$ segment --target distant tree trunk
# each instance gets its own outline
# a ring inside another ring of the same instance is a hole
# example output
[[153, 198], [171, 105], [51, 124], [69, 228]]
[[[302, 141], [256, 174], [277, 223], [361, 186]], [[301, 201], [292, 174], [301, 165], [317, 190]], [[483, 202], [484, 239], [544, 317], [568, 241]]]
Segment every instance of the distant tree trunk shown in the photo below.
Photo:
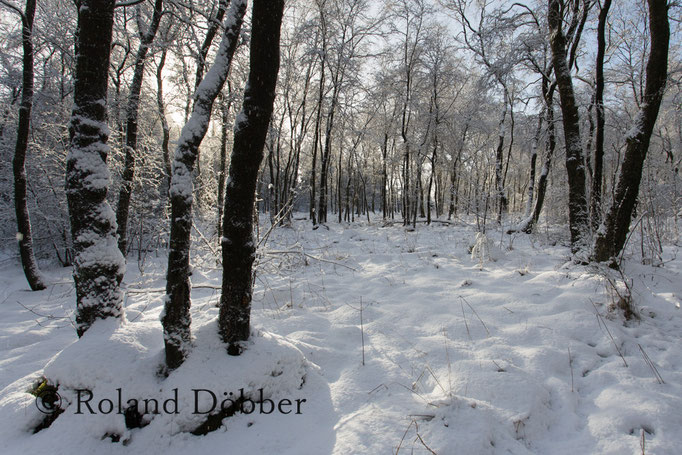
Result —
[[383, 220], [387, 219], [388, 212], [387, 185], [387, 181], [388, 177], [387, 172], [387, 162], [388, 140], [389, 139], [388, 132], [385, 132], [383, 141], [382, 150], [382, 192], [381, 190], [382, 206]]
[[649, 10], [650, 52], [646, 68], [646, 84], [641, 108], [632, 128], [626, 138], [626, 149], [618, 180], [613, 202], [597, 235], [594, 248], [594, 259], [599, 262], [606, 261], [617, 256], [624, 247], [633, 211], [639, 190], [643, 166], [649, 146], [651, 136], [658, 114], [666, 83], [670, 33], [668, 18], [668, 6], [666, 0], [648, 0]]
[[587, 251], [589, 238], [589, 214], [586, 196], [585, 179], [585, 170], [579, 124], [579, 115], [574, 93], [568, 58], [567, 41], [562, 29], [562, 14], [560, 6], [560, 0], [549, 0], [548, 24], [550, 29], [550, 45], [553, 56], [553, 65], [559, 91], [566, 150], [566, 162], [569, 190], [569, 225], [571, 237], [571, 249], [574, 254]]
[[553, 99], [556, 82], [550, 85], [547, 77], [543, 76], [542, 81], [542, 91], [545, 104], [545, 110], [547, 125], [547, 133], [545, 159], [541, 173], [538, 180], [535, 206], [532, 213], [525, 223], [525, 226], [520, 226], [519, 230], [524, 232], [530, 234], [537, 224], [543, 207], [547, 186], [549, 173], [551, 168], [553, 156], [556, 146], [554, 111], [554, 106]]
[[122, 316], [122, 295], [119, 287], [125, 271], [125, 261], [117, 246], [115, 215], [106, 198], [110, 179], [107, 164], [108, 147], [107, 105], [108, 73], [115, 0], [82, 0], [78, 12], [78, 25], [76, 43], [76, 65], [74, 79], [74, 104], [69, 126], [70, 144], [67, 158], [65, 187], [68, 204], [74, 253], [74, 278], [77, 302], [76, 314], [77, 332], [80, 337], [98, 319]]
[[[317, 161], [318, 150], [320, 142], [320, 137], [322, 110], [324, 99], [325, 75], [325, 62], [324, 57], [320, 59], [320, 77], [316, 113], [315, 128], [313, 142], [313, 152], [311, 168], [311, 177], [310, 208], [310, 218], [314, 226], [319, 222], [319, 218], [316, 213], [316, 183]], [[326, 31], [323, 27], [322, 34], [322, 50], [326, 53]], [[325, 26], [324, 16], [321, 14], [321, 27]]]
[[448, 215], [448, 220], [450, 220], [455, 213], [456, 215], [457, 205], [457, 189], [458, 183], [457, 174], [458, 164], [466, 142], [466, 138], [470, 124], [469, 118], [467, 119], [462, 132], [461, 140], [459, 144], [457, 153], [453, 160], [453, 164], [450, 183], [450, 195]]
[[13, 162], [14, 184], [14, 199], [17, 227], [17, 237], [23, 270], [31, 289], [35, 291], [45, 289], [45, 285], [36, 261], [33, 249], [33, 243], [27, 197], [27, 179], [25, 165], [28, 143], [31, 113], [33, 101], [34, 69], [34, 56], [32, 36], [33, 23], [35, 15], [36, 4], [35, 0], [27, 0], [24, 13], [16, 9], [16, 13], [21, 13], [22, 27], [23, 59], [22, 92], [15, 149]]
[[318, 211], [317, 215], [319, 223], [327, 223], [327, 218], [328, 204], [327, 200], [328, 182], [329, 170], [331, 162], [332, 145], [333, 139], [335, 112], [337, 107], [341, 83], [340, 76], [340, 70], [337, 69], [333, 79], [333, 88], [332, 97], [326, 122], [324, 147], [321, 154], [320, 192]]
[[507, 202], [506, 199], [502, 174], [503, 173], [502, 166], [503, 168], [504, 154], [505, 122], [507, 111], [507, 104], [508, 92], [505, 86], [504, 90], [503, 103], [503, 108], [498, 127], [498, 142], [496, 150], [495, 171], [495, 183], [497, 196], [496, 198], [498, 206], [497, 222], [501, 223], [502, 214], [506, 209]]
[[[426, 201], [427, 207], [426, 206], [427, 224], [430, 225], [431, 223], [431, 194], [434, 182], [434, 177], [436, 166], [437, 156], [438, 142], [437, 137], [438, 136], [434, 135], [434, 142], [430, 161], [431, 167], [431, 171], [428, 184], [426, 197]], [[437, 194], [436, 196], [436, 202], [437, 200]]]
[[284, 4], [284, 0], [254, 0], [250, 52], [250, 69], [244, 95], [243, 108], [235, 125], [234, 142], [230, 165], [230, 181], [227, 186], [225, 201], [222, 244], [223, 272], [219, 316], [219, 332], [224, 342], [228, 343], [228, 354], [237, 355], [242, 351], [238, 343], [248, 339], [250, 334], [250, 317], [253, 282], [252, 268], [255, 257], [255, 246], [253, 236], [253, 213], [257, 175], [263, 156], [263, 149], [272, 113], [279, 65], [279, 50], [280, 30]]
[[340, 223], [342, 222], [343, 206], [342, 200], [343, 196], [342, 187], [342, 167], [343, 149], [339, 148], [339, 154], [337, 170], [337, 195], [338, 217], [338, 222]]
[[607, 17], [611, 4], [611, 0], [605, 0], [600, 10], [597, 35], [598, 43], [596, 65], [595, 97], [596, 115], [596, 139], [594, 155], [594, 163], [592, 177], [591, 204], [591, 216], [592, 228], [596, 231], [601, 221], [601, 200], [604, 150], [604, 137], [605, 121], [603, 95], [605, 82], [604, 81], [604, 58], [606, 43], [605, 36], [605, 32]]
[[530, 166], [530, 171], [528, 191], [528, 197], [526, 205], [526, 216], [530, 215], [533, 205], [534, 192], [535, 188], [536, 170], [537, 154], [538, 144], [542, 128], [543, 116], [544, 112], [538, 116], [538, 124], [532, 146]]
[[163, 79], [162, 74], [166, 59], [167, 49], [163, 49], [161, 58], [156, 71], [157, 89], [157, 106], [162, 128], [162, 156], [165, 174], [163, 181], [161, 192], [161, 201], [167, 201], [170, 182], [172, 172], [171, 167], [169, 146], [170, 140], [170, 129], [166, 118], [165, 105], [163, 98]]
[[170, 192], [171, 202], [171, 225], [165, 307], [162, 319], [165, 346], [166, 362], [169, 369], [175, 369], [183, 362], [188, 352], [191, 339], [190, 326], [190, 265], [189, 260], [191, 239], [193, 194], [192, 171], [198, 155], [198, 148], [208, 129], [214, 101], [222, 89], [228, 74], [234, 52], [236, 48], [246, 8], [246, 0], [233, 0], [225, 21], [226, 25], [223, 37], [214, 62], [196, 91], [194, 105], [190, 119], [183, 128], [176, 148]]
[[[134, 66], [134, 72], [125, 112], [126, 118], [125, 151], [125, 159], [116, 215], [116, 219], [118, 227], [118, 242], [119, 248], [125, 257], [127, 250], [127, 229], [129, 210], [133, 187], [133, 182], [137, 150], [138, 130], [138, 122], [140, 98], [147, 54], [158, 29], [162, 14], [163, 0], [156, 0], [151, 21], [147, 30], [139, 30], [140, 42]], [[137, 26], [142, 27], [141, 19]]]

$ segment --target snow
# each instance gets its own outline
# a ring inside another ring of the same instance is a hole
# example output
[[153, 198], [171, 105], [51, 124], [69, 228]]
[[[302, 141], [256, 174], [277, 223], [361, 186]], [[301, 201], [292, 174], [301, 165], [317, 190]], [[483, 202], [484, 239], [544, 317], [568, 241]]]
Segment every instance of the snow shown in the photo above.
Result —
[[93, 190], [99, 190], [108, 189], [110, 182], [110, 172], [105, 161], [101, 157], [106, 156], [112, 151], [109, 146], [100, 142], [96, 142], [92, 144], [84, 147], [71, 147], [67, 156], [67, 161], [73, 163], [73, 169], [71, 173], [77, 172], [81, 173], [83, 182], [81, 186]]
[[635, 118], [631, 127], [625, 134], [625, 138], [626, 142], [634, 140], [643, 133], [645, 126], [645, 115], [646, 103], [643, 103]]
[[[312, 230], [307, 221], [294, 221], [292, 228], [275, 229], [260, 254], [252, 317], [252, 336], [241, 357], [229, 357], [217, 333], [218, 289], [197, 286], [192, 294], [193, 347], [186, 362], [166, 378], [160, 372], [163, 361], [163, 332], [158, 318], [163, 306], [165, 279], [164, 251], [141, 274], [132, 266], [125, 277], [127, 321], [99, 320], [78, 340], [71, 322], [75, 297], [68, 269], [46, 270], [51, 285], [44, 291], [28, 293], [18, 260], [0, 260], [0, 449], [1, 453], [225, 453], [342, 454], [393, 453], [447, 453], [486, 454], [639, 454], [643, 436], [647, 454], [677, 454], [682, 443], [681, 283], [682, 257], [676, 247], [665, 247], [665, 267], [643, 266], [629, 253], [623, 263], [641, 319], [625, 322], [621, 313], [610, 308], [611, 298], [604, 274], [618, 281], [615, 271], [571, 263], [569, 248], [556, 242], [556, 231], [510, 237], [490, 228], [477, 236], [473, 223], [423, 226], [408, 232], [398, 225], [383, 227], [378, 219], [371, 224], [328, 224], [329, 230]], [[202, 437], [189, 434], [206, 417], [191, 410], [212, 406], [209, 392], [239, 394], [242, 387], [247, 395], [292, 403], [285, 409], [296, 411], [296, 399], [301, 400], [301, 413], [237, 414], [224, 420], [221, 428]], [[99, 413], [97, 402], [107, 397], [116, 409], [119, 387], [123, 403], [130, 399], [156, 399], [161, 405], [177, 393], [178, 412], [144, 416], [145, 428], [126, 429], [123, 415]], [[32, 435], [31, 431], [43, 418], [27, 390], [43, 375], [58, 385], [65, 410], [50, 427]], [[220, 287], [220, 270], [200, 266], [214, 262], [207, 252], [194, 254], [193, 284]], [[92, 390], [95, 415], [75, 413], [79, 388]], [[659, 383], [643, 352], [650, 358], [664, 382]], [[118, 443], [106, 435], [121, 435]], [[482, 256], [469, 253], [477, 247]]]

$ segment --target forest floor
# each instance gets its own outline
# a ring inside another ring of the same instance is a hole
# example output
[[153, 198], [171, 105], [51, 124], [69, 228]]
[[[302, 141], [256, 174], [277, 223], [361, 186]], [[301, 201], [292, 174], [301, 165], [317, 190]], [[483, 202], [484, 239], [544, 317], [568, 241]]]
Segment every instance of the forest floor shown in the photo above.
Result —
[[[253, 339], [241, 357], [227, 357], [215, 331], [221, 271], [217, 259], [198, 239], [193, 264], [192, 318], [195, 346], [186, 363], [167, 378], [158, 374], [163, 357], [163, 339], [159, 318], [163, 305], [166, 260], [162, 251], [148, 255], [141, 268], [131, 255], [125, 280], [126, 323], [99, 322], [78, 341], [72, 324], [75, 298], [69, 269], [46, 269], [52, 283], [46, 291], [29, 292], [16, 258], [0, 260], [0, 453], [74, 453], [431, 454], [679, 454], [682, 446], [682, 259], [676, 246], [665, 247], [663, 267], [641, 266], [639, 257], [626, 257], [622, 265], [625, 279], [613, 270], [572, 264], [560, 234], [545, 230], [533, 236], [488, 232], [489, 253], [472, 259], [471, 251], [477, 242], [472, 223], [420, 225], [413, 231], [379, 221], [349, 225], [333, 223], [313, 231], [305, 220], [273, 231], [260, 257], [252, 313]], [[201, 437], [190, 434], [207, 416], [201, 412], [211, 406], [210, 390], [219, 398], [243, 387], [252, 398], [261, 387], [265, 397], [283, 405], [283, 412], [234, 414], [217, 430]], [[160, 403], [179, 394], [178, 408], [143, 417], [145, 428], [126, 429], [124, 415], [106, 412], [110, 399], [115, 409], [119, 388], [124, 400], [154, 398]], [[31, 434], [44, 418], [27, 390], [43, 376], [58, 384], [64, 410], [49, 428]], [[627, 320], [616, 304], [628, 291], [638, 319]], [[92, 393], [93, 414], [83, 405], [85, 389]]]

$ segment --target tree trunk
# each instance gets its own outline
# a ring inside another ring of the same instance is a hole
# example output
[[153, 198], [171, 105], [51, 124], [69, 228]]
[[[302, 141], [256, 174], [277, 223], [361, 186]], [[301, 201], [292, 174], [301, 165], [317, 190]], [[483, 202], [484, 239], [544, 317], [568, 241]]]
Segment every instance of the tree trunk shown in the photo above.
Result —
[[170, 181], [172, 172], [171, 167], [169, 146], [170, 140], [170, 129], [166, 118], [165, 105], [163, 98], [163, 79], [162, 74], [166, 59], [167, 49], [163, 49], [156, 73], [157, 87], [157, 106], [162, 128], [162, 156], [165, 174], [161, 188], [161, 200], [167, 201], [170, 185]]
[[35, 0], [27, 0], [25, 10], [21, 17], [22, 25], [23, 60], [22, 95], [19, 114], [15, 152], [13, 162], [14, 184], [14, 199], [17, 227], [17, 237], [23, 270], [32, 291], [45, 289], [44, 279], [41, 275], [33, 250], [33, 243], [27, 197], [27, 179], [25, 165], [28, 143], [31, 113], [33, 101], [34, 69], [34, 56], [32, 36], [33, 23], [35, 15], [36, 4]]
[[448, 216], [448, 220], [450, 220], [457, 210], [457, 189], [458, 185], [457, 172], [459, 161], [466, 142], [466, 138], [470, 124], [469, 119], [467, 119], [462, 132], [462, 136], [458, 146], [458, 150], [456, 155], [453, 159], [453, 163], [450, 181], [449, 196], [450, 194]]
[[279, 48], [280, 30], [284, 4], [283, 0], [255, 0], [252, 15], [252, 27], [249, 76], [244, 95], [243, 109], [235, 125], [234, 142], [230, 165], [230, 181], [227, 185], [225, 200], [222, 245], [223, 271], [219, 316], [219, 331], [223, 341], [229, 344], [228, 353], [237, 356], [241, 350], [239, 343], [248, 339], [250, 334], [250, 317], [253, 282], [252, 268], [255, 257], [255, 246], [253, 236], [253, 211], [258, 170], [263, 157], [263, 149], [272, 113], [279, 65]]
[[387, 181], [388, 177], [387, 172], [387, 161], [388, 141], [389, 137], [387, 132], [385, 132], [384, 137], [382, 149], [382, 188], [381, 192], [382, 204], [382, 208], [383, 220], [387, 219], [388, 212], [387, 185]]
[[553, 96], [556, 85], [556, 82], [550, 85], [547, 77], [543, 76], [542, 81], [542, 91], [545, 104], [545, 110], [547, 125], [547, 132], [545, 160], [538, 181], [535, 206], [532, 213], [518, 228], [518, 230], [530, 234], [533, 230], [537, 223], [542, 210], [548, 182], [548, 178], [552, 163], [553, 156], [556, 146], [555, 128]]
[[190, 327], [190, 265], [189, 260], [191, 239], [193, 194], [192, 173], [198, 154], [198, 148], [208, 129], [212, 107], [225, 82], [237, 44], [246, 8], [246, 0], [232, 0], [230, 10], [227, 15], [225, 31], [215, 61], [200, 84], [195, 94], [195, 101], [191, 116], [181, 133], [175, 153], [170, 191], [171, 203], [171, 225], [165, 307], [162, 318], [166, 359], [166, 363], [169, 369], [175, 369], [183, 362], [189, 350], [191, 338]]
[[646, 68], [646, 84], [641, 108], [632, 128], [626, 138], [626, 148], [612, 205], [607, 214], [604, 222], [598, 232], [594, 248], [594, 259], [599, 262], [606, 261], [618, 255], [624, 247], [639, 189], [643, 167], [654, 126], [656, 122], [666, 83], [670, 32], [667, 14], [668, 8], [666, 0], [648, 0], [649, 10], [650, 52]]
[[[127, 254], [127, 229], [129, 210], [133, 186], [138, 135], [138, 121], [140, 98], [147, 54], [158, 29], [162, 14], [163, 0], [156, 0], [151, 21], [146, 31], [139, 30], [140, 38], [140, 44], [138, 49], [134, 66], [134, 72], [127, 103], [126, 112], [125, 159], [116, 215], [116, 219], [118, 227], [118, 242], [119, 248], [124, 256]], [[141, 20], [137, 25], [141, 25]]]
[[[438, 143], [437, 136], [434, 136], [434, 141], [431, 158], [430, 160], [431, 164], [431, 170], [427, 192], [426, 197], [426, 208], [427, 224], [430, 225], [431, 223], [431, 194], [434, 182], [434, 176], [436, 167]], [[437, 200], [437, 194], [436, 197]]]
[[[324, 99], [325, 73], [325, 62], [323, 57], [320, 61], [320, 76], [318, 96], [316, 111], [316, 115], [315, 128], [313, 142], [313, 152], [311, 168], [311, 185], [309, 214], [313, 225], [316, 225], [319, 221], [316, 211], [316, 183], [317, 161], [321, 125], [322, 107]], [[322, 47], [324, 53], [326, 50], [326, 32], [323, 28], [322, 39]], [[324, 26], [323, 16], [320, 24]]]
[[611, 0], [605, 0], [599, 15], [598, 30], [598, 45], [596, 63], [595, 97], [596, 115], [596, 139], [594, 155], [594, 161], [592, 177], [591, 202], [591, 220], [593, 229], [596, 231], [601, 221], [601, 200], [603, 169], [605, 119], [603, 98], [604, 86], [604, 72], [603, 68], [606, 43], [605, 38], [605, 32], [607, 17], [611, 4]]
[[530, 171], [528, 191], [528, 198], [526, 204], [526, 216], [530, 216], [533, 205], [533, 200], [534, 196], [536, 172], [537, 154], [538, 144], [542, 128], [543, 116], [544, 112], [538, 116], [538, 125], [535, 136], [533, 140], [530, 165]]
[[320, 193], [317, 217], [319, 223], [326, 223], [327, 219], [327, 197], [328, 179], [332, 148], [333, 130], [335, 114], [340, 88], [339, 71], [338, 67], [333, 80], [333, 92], [326, 123], [324, 148], [321, 155]]
[[504, 156], [505, 121], [507, 112], [507, 103], [508, 93], [506, 87], [504, 89], [503, 104], [503, 108], [498, 127], [498, 142], [496, 150], [495, 173], [495, 186], [496, 186], [498, 210], [497, 219], [498, 224], [501, 223], [502, 214], [506, 209], [507, 204], [506, 199], [502, 175], [502, 171]]
[[227, 156], [228, 126], [228, 119], [232, 101], [232, 91], [228, 80], [228, 99], [225, 103], [224, 96], [220, 103], [221, 113], [221, 135], [218, 180], [218, 191], [217, 200], [218, 210], [217, 231], [218, 237], [222, 237], [222, 220], [224, 201], [225, 184], [227, 172]]
[[569, 225], [571, 237], [571, 249], [574, 254], [587, 251], [589, 237], [588, 210], [585, 187], [585, 172], [582, 145], [579, 126], [579, 115], [574, 93], [567, 52], [567, 41], [562, 29], [562, 18], [559, 0], [549, 0], [548, 24], [550, 29], [550, 44], [553, 56], [553, 65], [560, 97], [566, 152], [566, 162], [569, 190]]
[[77, 300], [76, 319], [78, 336], [82, 336], [95, 320], [110, 317], [122, 317], [122, 295], [119, 287], [125, 271], [125, 261], [117, 246], [115, 215], [106, 199], [110, 178], [106, 160], [108, 155], [107, 96], [109, 63], [115, 0], [82, 0], [78, 12], [78, 25], [76, 43], [76, 65], [74, 81], [74, 105], [69, 126], [70, 140], [67, 162], [65, 187], [70, 218], [74, 253], [74, 278]]

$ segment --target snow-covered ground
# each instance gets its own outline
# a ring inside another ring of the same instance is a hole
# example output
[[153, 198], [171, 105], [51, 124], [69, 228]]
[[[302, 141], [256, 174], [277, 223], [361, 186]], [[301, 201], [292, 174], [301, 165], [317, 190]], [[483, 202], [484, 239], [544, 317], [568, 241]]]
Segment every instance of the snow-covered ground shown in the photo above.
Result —
[[[10, 258], [0, 261], [0, 453], [120, 453], [387, 454], [391, 453], [484, 454], [679, 454], [682, 449], [682, 280], [677, 247], [666, 248], [664, 267], [643, 266], [633, 257], [622, 264], [640, 320], [624, 321], [623, 313], [611, 304], [619, 299], [608, 280], [624, 293], [622, 278], [616, 272], [568, 263], [569, 250], [547, 234], [507, 236], [493, 231], [474, 248], [484, 259], [470, 257], [477, 238], [472, 225], [422, 225], [410, 232], [397, 225], [382, 227], [380, 221], [349, 226], [334, 224], [312, 231], [307, 221], [297, 221], [292, 228], [275, 229], [259, 265], [252, 320], [254, 330], [251, 343], [241, 358], [227, 357], [215, 331], [221, 273], [215, 259], [205, 252], [194, 255], [192, 310], [195, 347], [185, 364], [166, 378], [159, 374], [164, 354], [160, 321], [166, 262], [163, 252], [148, 257], [141, 273], [133, 257], [127, 268], [126, 323], [99, 322], [78, 341], [72, 323], [75, 297], [68, 268], [47, 270], [53, 284], [42, 292], [29, 292], [18, 263]], [[239, 413], [224, 420], [222, 427], [201, 437], [190, 434], [207, 416], [198, 412], [212, 406], [209, 390], [220, 400], [243, 389], [246, 396], [270, 400], [283, 411]], [[64, 411], [48, 429], [31, 433], [44, 417], [28, 390], [43, 376], [58, 385]], [[161, 405], [170, 398], [168, 412], [144, 416], [145, 428], [128, 429], [116, 408], [119, 387], [123, 399], [156, 399]], [[85, 391], [91, 391], [94, 415], [84, 407]], [[111, 399], [114, 411], [105, 415], [106, 410]]]

